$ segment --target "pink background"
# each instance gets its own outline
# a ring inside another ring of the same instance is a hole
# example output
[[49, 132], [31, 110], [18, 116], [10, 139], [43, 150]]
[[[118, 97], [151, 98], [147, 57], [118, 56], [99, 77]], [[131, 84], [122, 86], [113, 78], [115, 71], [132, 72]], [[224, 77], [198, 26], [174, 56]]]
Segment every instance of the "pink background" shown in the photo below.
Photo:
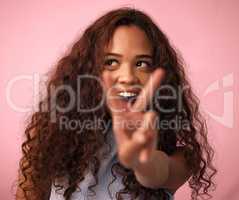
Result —
[[[239, 199], [239, 175], [237, 168], [239, 164], [238, 150], [238, 103], [238, 74], [239, 30], [239, 1], [233, 0], [209, 0], [205, 1], [191, 0], [169, 1], [163, 0], [151, 1], [147, 0], [135, 1], [104, 0], [98, 1], [62, 1], [48, 1], [44, 0], [38, 1], [29, 1], [0, 0], [0, 7], [0, 75], [1, 79], [0, 90], [1, 99], [0, 104], [1, 129], [0, 138], [1, 169], [0, 174], [1, 179], [0, 188], [1, 199], [8, 200], [13, 199], [11, 187], [15, 179], [20, 155], [20, 146], [22, 139], [24, 121], [28, 113], [16, 111], [7, 99], [7, 92], [10, 81], [22, 75], [31, 76], [35, 73], [44, 74], [61, 56], [69, 45], [74, 41], [82, 30], [91, 22], [106, 11], [121, 6], [133, 6], [145, 10], [157, 22], [173, 43], [181, 52], [187, 64], [187, 72], [195, 91], [201, 99], [203, 109], [208, 120], [209, 130], [209, 138], [216, 151], [215, 163], [219, 171], [216, 181], [218, 186], [212, 200], [223, 200], [227, 199], [234, 200]], [[11, 99], [16, 106], [27, 107], [32, 106], [33, 85], [30, 80], [17, 81], [11, 89]], [[176, 193], [176, 199], [189, 199], [190, 191], [187, 183]]]

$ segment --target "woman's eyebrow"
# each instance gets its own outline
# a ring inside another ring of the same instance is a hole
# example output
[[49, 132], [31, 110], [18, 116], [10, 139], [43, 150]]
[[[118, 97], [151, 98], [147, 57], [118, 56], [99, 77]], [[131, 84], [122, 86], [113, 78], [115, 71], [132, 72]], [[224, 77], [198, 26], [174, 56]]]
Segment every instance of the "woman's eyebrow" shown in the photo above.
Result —
[[[152, 56], [147, 54], [141, 54], [134, 56], [137, 58], [145, 58], [152, 59]], [[110, 56], [123, 57], [123, 55], [116, 53], [106, 53], [105, 56]]]

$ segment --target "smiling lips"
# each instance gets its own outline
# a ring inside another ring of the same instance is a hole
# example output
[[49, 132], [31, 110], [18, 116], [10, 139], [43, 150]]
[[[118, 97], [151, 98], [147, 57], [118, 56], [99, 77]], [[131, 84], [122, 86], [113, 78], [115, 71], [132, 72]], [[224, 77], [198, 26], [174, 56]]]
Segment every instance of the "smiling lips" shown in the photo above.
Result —
[[140, 90], [136, 89], [138, 90], [123, 90], [118, 92], [117, 95], [123, 99], [123, 100], [128, 101], [130, 100], [135, 101], [140, 92]]

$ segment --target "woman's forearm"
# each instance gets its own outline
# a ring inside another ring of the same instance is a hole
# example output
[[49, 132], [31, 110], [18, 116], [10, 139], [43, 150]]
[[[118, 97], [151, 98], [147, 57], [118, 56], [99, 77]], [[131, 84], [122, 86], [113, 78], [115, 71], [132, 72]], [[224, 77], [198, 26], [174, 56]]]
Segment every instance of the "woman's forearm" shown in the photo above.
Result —
[[140, 163], [133, 169], [137, 180], [144, 186], [150, 188], [154, 189], [162, 187], [165, 182], [168, 178], [169, 174], [169, 158], [167, 154], [163, 152], [158, 150], [154, 150], [154, 151], [151, 158], [148, 162], [144, 163]]

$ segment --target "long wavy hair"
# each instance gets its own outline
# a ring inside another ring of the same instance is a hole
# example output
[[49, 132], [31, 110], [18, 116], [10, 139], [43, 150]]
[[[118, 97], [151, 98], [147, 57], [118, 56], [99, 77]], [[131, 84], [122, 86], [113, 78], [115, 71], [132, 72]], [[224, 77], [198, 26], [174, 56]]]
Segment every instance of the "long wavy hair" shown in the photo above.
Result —
[[[217, 171], [212, 164], [214, 153], [213, 149], [208, 142], [206, 123], [199, 110], [199, 101], [192, 91], [184, 70], [185, 65], [179, 53], [172, 46], [166, 36], [146, 13], [133, 8], [123, 7], [109, 12], [99, 18], [89, 26], [61, 59], [57, 63], [48, 74], [48, 80], [46, 86], [46, 92], [39, 102], [38, 110], [33, 112], [28, 121], [25, 130], [25, 140], [22, 145], [22, 151], [23, 155], [20, 161], [18, 187], [23, 191], [24, 199], [31, 199], [43, 200], [48, 198], [52, 183], [59, 190], [64, 190], [63, 195], [66, 200], [70, 199], [72, 195], [78, 188], [80, 182], [85, 178], [85, 171], [90, 170], [94, 176], [96, 182], [89, 188], [94, 194], [94, 188], [98, 183], [97, 175], [102, 158], [100, 151], [103, 145], [108, 145], [106, 138], [108, 131], [98, 128], [84, 128], [80, 132], [64, 127], [60, 127], [60, 120], [63, 116], [70, 120], [76, 120], [81, 122], [98, 119], [107, 122], [111, 122], [111, 116], [105, 104], [89, 112], [81, 112], [76, 108], [88, 109], [97, 107], [104, 96], [102, 88], [94, 79], [84, 79], [79, 86], [76, 79], [80, 75], [88, 75], [99, 77], [102, 71], [103, 50], [110, 41], [114, 32], [117, 27], [135, 25], [144, 31], [152, 44], [154, 66], [159, 66], [165, 69], [166, 75], [163, 85], [168, 85], [179, 92], [179, 87], [186, 88], [181, 95], [181, 109], [178, 109], [179, 96], [175, 99], [161, 99], [157, 100], [161, 108], [173, 108], [174, 112], [166, 113], [156, 109], [161, 120], [171, 121], [177, 118], [188, 122], [186, 129], [169, 127], [160, 129], [157, 145], [158, 149], [172, 155], [176, 150], [177, 146], [185, 146], [184, 153], [188, 166], [192, 169], [192, 175], [187, 182], [192, 189], [191, 199], [195, 200], [200, 196], [212, 197], [209, 192], [215, 188], [215, 184], [212, 180]], [[123, 177], [122, 182], [124, 188], [115, 194], [117, 199], [123, 199], [123, 194], [129, 194], [132, 200], [141, 195], [146, 199], [153, 197], [162, 200], [170, 199], [163, 188], [153, 189], [142, 186], [137, 180], [132, 170], [125, 168], [117, 161], [111, 168], [112, 175], [117, 179], [117, 174]], [[75, 104], [66, 112], [56, 108], [60, 105], [62, 107], [69, 105], [71, 99], [67, 90], [59, 90], [54, 97], [53, 93], [62, 85], [66, 86], [75, 92], [80, 91], [77, 95], [81, 99], [77, 101], [79, 105]], [[166, 87], [160, 91], [160, 95], [173, 95]]]

